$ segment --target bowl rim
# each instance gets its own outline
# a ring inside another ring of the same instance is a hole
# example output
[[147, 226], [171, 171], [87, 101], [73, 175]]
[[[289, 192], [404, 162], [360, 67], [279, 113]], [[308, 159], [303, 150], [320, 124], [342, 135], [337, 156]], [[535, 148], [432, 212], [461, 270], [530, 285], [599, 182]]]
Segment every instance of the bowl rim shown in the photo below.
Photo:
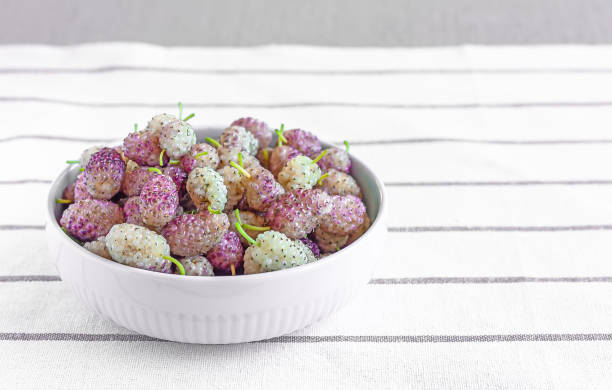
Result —
[[[47, 205], [47, 220], [44, 229], [52, 229], [62, 237], [66, 242], [81, 251], [82, 255], [97, 262], [101, 265], [120, 272], [135, 273], [143, 275], [148, 275], [152, 278], [169, 281], [177, 280], [192, 281], [201, 280], [201, 283], [225, 283], [231, 279], [233, 283], [263, 281], [273, 278], [281, 277], [284, 275], [289, 276], [296, 273], [314, 272], [319, 268], [338, 261], [342, 253], [364, 245], [367, 237], [372, 235], [374, 230], [384, 224], [383, 220], [386, 210], [386, 201], [387, 197], [385, 187], [381, 179], [370, 167], [352, 154], [351, 159], [359, 162], [374, 180], [379, 201], [378, 211], [367, 231], [350, 245], [342, 249], [314, 262], [298, 266], [270, 272], [243, 275], [222, 275], [211, 277], [204, 277], [192, 275], [181, 275], [151, 271], [129, 266], [104, 258], [89, 251], [70, 238], [62, 229], [54, 214], [55, 201], [58, 190], [59, 182], [72, 171], [78, 168], [74, 166], [66, 166], [52, 182], [48, 190], [46, 199]], [[320, 142], [326, 148], [336, 147], [330, 143]]]

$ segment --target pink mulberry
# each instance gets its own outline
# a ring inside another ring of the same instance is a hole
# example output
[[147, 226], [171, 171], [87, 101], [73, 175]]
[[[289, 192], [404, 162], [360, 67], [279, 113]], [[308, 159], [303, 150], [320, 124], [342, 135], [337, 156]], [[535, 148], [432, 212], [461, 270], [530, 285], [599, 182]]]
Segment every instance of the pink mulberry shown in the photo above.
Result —
[[72, 204], [63, 212], [60, 223], [67, 231], [71, 235], [83, 241], [91, 241], [105, 235], [109, 232], [113, 225], [123, 223], [124, 217], [122, 210], [119, 206], [109, 201], [94, 199], [85, 199]]
[[126, 166], [121, 157], [114, 149], [108, 148], [104, 148], [92, 155], [88, 163], [85, 171], [86, 177], [86, 186], [87, 190], [92, 197], [106, 200], [110, 199], [121, 190], [121, 184], [123, 180]]

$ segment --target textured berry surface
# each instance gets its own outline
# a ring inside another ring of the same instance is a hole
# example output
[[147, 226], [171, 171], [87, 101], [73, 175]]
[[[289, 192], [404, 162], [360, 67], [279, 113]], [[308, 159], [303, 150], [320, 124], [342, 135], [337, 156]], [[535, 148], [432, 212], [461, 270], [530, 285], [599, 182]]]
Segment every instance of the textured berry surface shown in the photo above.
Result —
[[255, 155], [259, 147], [259, 142], [251, 132], [247, 131], [244, 127], [238, 126], [230, 126], [224, 130], [219, 139], [220, 145], [230, 150], [237, 149], [240, 151], [244, 151], [248, 154]]
[[323, 215], [320, 220], [320, 227], [327, 232], [339, 235], [347, 235], [353, 232], [363, 223], [365, 214], [365, 207], [360, 199], [352, 195], [344, 196], [332, 196], [331, 199], [332, 204], [331, 211]]
[[272, 202], [266, 213], [266, 221], [272, 230], [278, 231], [293, 239], [303, 238], [308, 234], [313, 231], [318, 224], [318, 219], [310, 203], [304, 201], [306, 196], [306, 191], [300, 190], [288, 192], [280, 196]]
[[92, 155], [97, 152], [104, 148], [104, 146], [98, 145], [87, 148], [83, 151], [80, 158], [80, 167], [85, 169]]
[[77, 201], [87, 199], [91, 199], [93, 198], [89, 193], [87, 190], [86, 181], [86, 177], [85, 172], [83, 172], [79, 174], [75, 183], [74, 192], [74, 201]]
[[230, 273], [232, 263], [237, 268], [241, 267], [243, 260], [243, 248], [237, 234], [232, 231], [227, 231], [221, 240], [209, 250], [206, 256], [217, 272], [222, 273]]
[[[134, 161], [141, 166], [159, 166], [159, 159], [162, 149], [159, 143], [159, 131], [150, 129], [137, 132], [131, 133], [124, 139], [123, 146], [124, 153], [126, 157]], [[164, 153], [163, 158], [163, 165], [167, 164], [169, 160], [168, 154]]]
[[186, 187], [195, 205], [199, 208], [206, 208], [209, 206], [215, 210], [223, 210], [227, 201], [227, 190], [222, 176], [214, 170], [207, 167], [193, 169], [188, 177]]
[[269, 168], [276, 178], [278, 174], [288, 162], [295, 157], [296, 157], [302, 154], [299, 151], [287, 145], [284, 145], [275, 147], [269, 155]]
[[278, 174], [278, 181], [284, 188], [287, 191], [302, 189], [311, 189], [317, 182], [321, 175], [321, 171], [318, 165], [315, 163], [307, 156], [300, 155], [288, 161], [287, 163]]
[[114, 149], [108, 148], [104, 148], [93, 154], [90, 159], [85, 170], [86, 176], [85, 184], [88, 192], [94, 198], [107, 200], [111, 198], [120, 191], [125, 172], [126, 166], [121, 157]]
[[302, 238], [298, 240], [308, 247], [313, 254], [315, 258], [319, 257], [321, 253], [320, 249], [317, 244], [313, 241], [307, 238]]
[[179, 256], [191, 256], [204, 254], [208, 251], [222, 239], [229, 227], [229, 222], [226, 214], [212, 214], [205, 212], [198, 214], [184, 214], [175, 218], [162, 229], [162, 234], [168, 242], [172, 253]]
[[315, 260], [314, 256], [310, 250], [301, 242], [292, 240], [280, 232], [272, 231], [268, 231], [259, 235], [256, 241], [258, 245], [252, 245], [245, 251], [244, 260], [244, 267], [245, 273], [253, 273], [268, 272], [302, 265]]
[[155, 116], [149, 121], [146, 129], [157, 133], [161, 132], [163, 126], [170, 122], [178, 119], [177, 117], [171, 114], [163, 113]]
[[[217, 169], [220, 161], [216, 148], [206, 143], [200, 143], [192, 146], [189, 152], [180, 158], [180, 163], [183, 169], [189, 174], [194, 168], [205, 167]], [[203, 153], [207, 154], [199, 155]]]
[[142, 219], [141, 211], [141, 201], [139, 196], [129, 197], [123, 206], [123, 210], [125, 218], [125, 222], [131, 224], [144, 226], [144, 223]]
[[178, 205], [178, 193], [173, 180], [167, 176], [158, 174], [146, 183], [139, 196], [141, 201], [140, 209], [143, 222], [148, 226], [155, 228], [159, 228], [163, 226], [175, 217]]
[[93, 199], [85, 199], [72, 204], [63, 212], [60, 223], [68, 232], [72, 236], [83, 241], [91, 241], [107, 234], [113, 225], [122, 223], [124, 221], [123, 210], [117, 205], [108, 201]]
[[234, 209], [236, 205], [240, 202], [244, 195], [245, 191], [244, 178], [237, 169], [228, 165], [218, 170], [218, 172], [222, 178], [227, 191], [227, 201], [225, 205], [224, 211], [228, 212]]
[[271, 153], [275, 149], [267, 147], [269, 148], [263, 148], [259, 150], [257, 155], [256, 156], [256, 157], [259, 162], [261, 166], [267, 169], [270, 169], [270, 159]]
[[159, 134], [159, 141], [160, 147], [166, 151], [165, 153], [172, 159], [178, 159], [187, 154], [196, 143], [196, 136], [192, 127], [187, 123], [181, 120], [175, 119], [164, 124]]
[[352, 243], [358, 239], [360, 237], [369, 229], [371, 222], [367, 214], [367, 212], [364, 216], [364, 222], [353, 232], [349, 235], [346, 245], [348, 245]]
[[241, 118], [232, 122], [231, 126], [237, 126], [245, 128], [247, 131], [251, 132], [258, 141], [258, 144], [260, 149], [264, 148], [268, 146], [272, 140], [274, 132], [269, 127], [266, 123], [257, 119], [250, 117], [244, 117], [246, 118]]
[[335, 169], [331, 169], [326, 173], [330, 174], [322, 180], [321, 188], [331, 195], [338, 195], [343, 196], [348, 194], [361, 198], [361, 191], [359, 186], [353, 177], [343, 172], [341, 172]]
[[319, 227], [314, 231], [314, 238], [319, 248], [324, 252], [328, 253], [337, 251], [347, 244], [349, 235], [335, 234], [327, 232]]
[[326, 149], [327, 153], [317, 162], [319, 166], [323, 172], [327, 172], [328, 170], [333, 169], [346, 173], [350, 173], [351, 165], [351, 161], [348, 153], [344, 150], [336, 148]]
[[265, 211], [273, 200], [284, 193], [284, 189], [275, 179], [271, 172], [262, 167], [256, 167], [249, 170], [251, 178], [246, 181], [245, 186], [245, 194], [249, 207], [258, 211]]
[[121, 187], [121, 191], [128, 197], [137, 196], [139, 195], [147, 181], [154, 177], [157, 173], [149, 171], [147, 167], [139, 167], [133, 160], [129, 160], [126, 166], [125, 176]]
[[[249, 211], [240, 211], [240, 219], [243, 224], [247, 224], [253, 226], [262, 227], [266, 226], [265, 218], [253, 212]], [[235, 226], [235, 223], [238, 222], [234, 212], [229, 212], [228, 216], [230, 224], [230, 230], [237, 234], [241, 243], [246, 247], [250, 245], [248, 241], [238, 232]], [[261, 231], [253, 230], [247, 228], [243, 228], [245, 232], [253, 239], [257, 239], [257, 236], [262, 233]]]
[[103, 257], [107, 259], [112, 259], [106, 247], [105, 236], [102, 236], [97, 239], [93, 241], [83, 243], [84, 248], [97, 255]]
[[[185, 275], [194, 276], [214, 276], [214, 272], [213, 267], [207, 258], [203, 256], [191, 256], [179, 260], [183, 266], [185, 271]], [[175, 272], [178, 273], [178, 270]]]
[[147, 270], [166, 273], [171, 273], [172, 262], [163, 258], [163, 256], [169, 256], [170, 252], [170, 248], [164, 237], [144, 227], [131, 224], [124, 223], [115, 225], [106, 236], [106, 246], [112, 259], [122, 264]]
[[307, 131], [299, 129], [292, 129], [284, 132], [283, 135], [286, 139], [288, 144], [295, 149], [297, 149], [300, 153], [312, 158], [316, 157], [320, 153], [322, 149], [320, 142], [317, 137], [313, 134]]
[[162, 173], [172, 179], [176, 187], [180, 197], [184, 195], [186, 191], [187, 174], [181, 167], [174, 165], [168, 165], [162, 169]]

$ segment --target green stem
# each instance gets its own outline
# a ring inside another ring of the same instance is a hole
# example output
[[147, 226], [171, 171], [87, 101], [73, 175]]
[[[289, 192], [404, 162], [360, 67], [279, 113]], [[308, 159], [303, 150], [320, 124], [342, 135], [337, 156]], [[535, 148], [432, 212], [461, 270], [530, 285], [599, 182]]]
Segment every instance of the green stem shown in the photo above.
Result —
[[171, 165], [175, 165], [180, 164], [180, 160], [170, 160], [169, 163]]
[[346, 149], [347, 154], [349, 151], [349, 145], [348, 141], [345, 140], [344, 142]]
[[238, 158], [238, 162], [240, 166], [244, 168], [243, 160], [242, 155], [242, 153], [240, 152], [237, 154]]
[[237, 221], [241, 226], [242, 224], [242, 222], [240, 216], [239, 209], [235, 209], [235, 214]]
[[162, 256], [163, 259], [170, 261], [176, 265], [179, 270], [179, 272], [181, 275], [185, 275], [185, 271], [183, 265], [176, 259], [170, 256]]
[[208, 211], [212, 214], [220, 214], [223, 212], [220, 210], [216, 210], [212, 209], [210, 205], [208, 207]]
[[252, 177], [251, 176], [244, 168], [232, 161], [230, 161], [230, 165], [235, 168], [246, 177], [248, 178]]
[[148, 171], [151, 172], [155, 172], [161, 175], [162, 174], [163, 174], [161, 170], [155, 167], [152, 167], [148, 168]]
[[193, 113], [189, 114], [185, 119], [182, 120], [185, 122], [186, 122], [195, 116], [195, 113]]
[[326, 149], [325, 149], [314, 159], [313, 159], [312, 163], [315, 164], [322, 158], [327, 154], [328, 150]]
[[278, 136], [278, 146], [282, 146], [282, 143], [289, 143], [283, 135], [284, 129], [284, 124], [281, 124], [280, 129], [276, 129], [275, 131]]
[[182, 102], [178, 102], [179, 112], [179, 120], [182, 120], [183, 106]]
[[159, 160], [159, 166], [162, 167], [163, 167], [163, 156], [165, 152], [165, 149], [162, 149], [161, 153], [160, 151]]
[[318, 185], [320, 186], [322, 185], [322, 181], [330, 175], [329, 173], [326, 173], [324, 174], [320, 177], [318, 181]]
[[208, 152], [204, 151], [206, 152], [203, 152], [199, 153], [194, 156], [194, 159], [196, 159], [200, 157], [208, 154]]
[[67, 160], [66, 163], [69, 164], [78, 164], [81, 162], [78, 160]]
[[56, 201], [56, 203], [61, 204], [68, 204], [73, 203], [73, 201], [68, 199], [57, 198]]
[[241, 225], [237, 222], [236, 221], [235, 226], [238, 231], [247, 241], [253, 245], [255, 245], [259, 246], [259, 244], [248, 235], [243, 229]]
[[247, 224], [242, 224], [242, 227], [253, 231], [266, 231], [270, 230], [270, 227], [259, 227]]
[[266, 164], [268, 164], [269, 160], [268, 151], [267, 149], [263, 149], [264, 161], [265, 159]]
[[205, 140], [210, 143], [217, 148], [221, 147], [220, 146], [220, 143], [216, 140], [210, 137], [206, 137]]
[[84, 169], [83, 167], [79, 169], [80, 172], [84, 172], [85, 171], [85, 167]]
[[134, 123], [134, 132], [137, 132], [138, 130], [138, 124], [136, 123]]

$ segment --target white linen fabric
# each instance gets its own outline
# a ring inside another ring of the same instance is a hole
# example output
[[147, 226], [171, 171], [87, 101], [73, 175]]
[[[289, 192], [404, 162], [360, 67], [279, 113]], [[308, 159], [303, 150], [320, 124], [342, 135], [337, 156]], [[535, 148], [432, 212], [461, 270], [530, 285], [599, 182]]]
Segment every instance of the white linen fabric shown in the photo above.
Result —
[[[0, 249], [0, 388], [220, 388], [505, 388], [607, 388], [612, 380], [612, 96], [612, 46], [461, 47], [426, 49], [359, 49], [280, 46], [232, 49], [172, 48], [118, 43], [68, 47], [0, 46], [0, 195]], [[190, 122], [196, 127], [223, 127], [240, 116], [255, 116], [275, 126], [306, 128], [328, 142], [350, 141], [352, 153], [367, 162], [386, 182], [389, 204], [388, 235], [372, 282], [345, 309], [306, 329], [266, 342], [224, 346], [187, 345], [151, 340], [101, 319], [80, 305], [60, 279], [47, 253], [43, 229], [44, 198], [49, 184], [68, 159], [77, 159], [84, 148], [94, 144], [119, 143], [137, 121], [142, 128], [155, 113], [175, 111], [178, 100], [197, 115]]]

